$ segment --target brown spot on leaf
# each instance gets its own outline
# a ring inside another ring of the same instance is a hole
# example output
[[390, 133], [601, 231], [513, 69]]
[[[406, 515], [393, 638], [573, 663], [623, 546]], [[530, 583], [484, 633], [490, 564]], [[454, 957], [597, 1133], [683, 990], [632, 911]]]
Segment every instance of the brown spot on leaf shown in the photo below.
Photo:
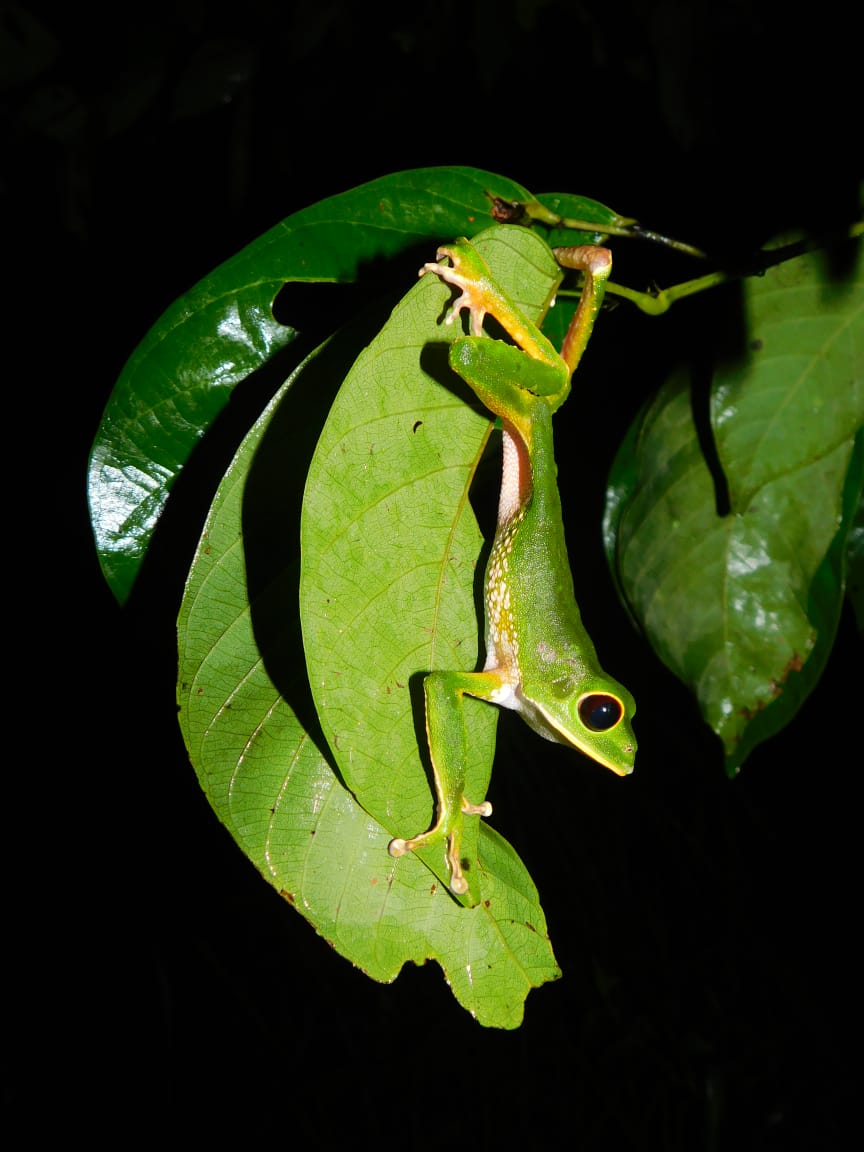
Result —
[[802, 671], [806, 659], [798, 652], [794, 652], [778, 678], [773, 678], [769, 681], [771, 700], [767, 702], [763, 700], [757, 701], [753, 708], [740, 708], [739, 713], [748, 724], [761, 711], [765, 709], [771, 701], [775, 700], [782, 694], [783, 687], [790, 673]]
[[525, 214], [524, 206], [519, 201], [507, 201], [500, 197], [490, 197], [491, 203], [491, 213], [494, 220], [503, 223], [512, 223], [521, 221]]

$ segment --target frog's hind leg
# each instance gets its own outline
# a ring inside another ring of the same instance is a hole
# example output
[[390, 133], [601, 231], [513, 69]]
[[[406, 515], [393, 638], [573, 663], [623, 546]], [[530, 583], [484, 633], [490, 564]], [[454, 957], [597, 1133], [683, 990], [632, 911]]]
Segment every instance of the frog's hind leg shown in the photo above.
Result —
[[425, 832], [407, 839], [397, 837], [391, 840], [388, 849], [391, 856], [398, 858], [408, 852], [446, 842], [446, 857], [450, 875], [450, 888], [455, 894], [463, 895], [469, 888], [462, 859], [462, 843], [465, 815], [487, 817], [492, 814], [492, 804], [486, 800], [474, 804], [464, 795], [467, 758], [467, 737], [463, 704], [465, 694], [492, 701], [500, 688], [500, 676], [487, 672], [434, 671], [427, 676], [424, 683], [427, 737], [437, 798], [436, 822]]

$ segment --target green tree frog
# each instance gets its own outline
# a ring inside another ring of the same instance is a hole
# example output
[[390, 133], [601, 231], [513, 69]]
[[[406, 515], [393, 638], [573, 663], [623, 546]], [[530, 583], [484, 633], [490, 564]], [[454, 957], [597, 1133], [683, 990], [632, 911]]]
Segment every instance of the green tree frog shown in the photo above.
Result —
[[[449, 325], [466, 309], [472, 334], [456, 338], [449, 348], [449, 364], [502, 423], [503, 463], [497, 524], [485, 577], [485, 666], [481, 672], [433, 670], [424, 680], [426, 730], [437, 798], [436, 823], [428, 830], [409, 839], [393, 838], [388, 847], [393, 858], [418, 848], [442, 844], [453, 893], [462, 895], [469, 889], [461, 850], [465, 816], [490, 816], [492, 808], [487, 800], [470, 801], [464, 794], [467, 733], [462, 709], [465, 694], [514, 710], [543, 738], [571, 746], [622, 776], [632, 772], [637, 747], [631, 724], [636, 705], [630, 693], [601, 669], [594, 646], [581, 621], [566, 548], [553, 445], [552, 416], [569, 395], [572, 374], [589, 339], [611, 269], [611, 253], [593, 245], [554, 250], [559, 264], [585, 273], [582, 294], [559, 355], [551, 343], [494, 282], [486, 263], [465, 238], [438, 249], [437, 262], [424, 264], [419, 274], [433, 273], [462, 291], [444, 319]], [[493, 316], [512, 339], [512, 344], [483, 334], [485, 315]]]

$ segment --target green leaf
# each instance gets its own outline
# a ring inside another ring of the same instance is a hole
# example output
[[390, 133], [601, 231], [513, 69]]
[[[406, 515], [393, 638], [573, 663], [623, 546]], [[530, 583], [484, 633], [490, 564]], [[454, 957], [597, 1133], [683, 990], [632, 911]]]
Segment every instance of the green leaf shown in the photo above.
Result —
[[808, 255], [770, 269], [763, 277], [745, 282], [749, 348], [743, 363], [723, 365], [716, 373], [711, 394], [711, 423], [730, 508], [724, 515], [722, 487], [705, 457], [694, 417], [689, 373], [675, 373], [639, 418], [618, 453], [610, 481], [605, 534], [625, 600], [661, 659], [695, 692], [706, 720], [722, 740], [730, 773], [736, 771], [755, 745], [789, 722], [818, 679], [834, 637], [842, 601], [846, 540], [861, 486], [863, 444], [855, 438], [864, 423], [864, 286], [859, 249], [855, 276], [839, 285], [828, 283], [819, 254]]
[[[475, 668], [478, 648], [477, 564], [482, 541], [467, 495], [491, 428], [490, 417], [447, 366], [447, 351], [456, 331], [441, 322], [453, 290], [428, 275], [405, 297], [378, 338], [359, 357], [335, 401], [310, 468], [303, 511], [301, 609], [309, 675], [319, 716], [343, 777], [366, 809], [400, 836], [411, 836], [432, 824], [433, 808], [427, 769], [418, 752], [417, 712], [421, 702], [421, 676], [433, 668]], [[475, 238], [494, 273], [533, 316], [542, 311], [562, 277], [547, 246], [529, 231], [497, 227]], [[469, 706], [477, 732], [473, 776], [469, 772], [467, 795], [485, 796], [491, 765], [496, 710], [471, 699]], [[434, 869], [442, 883], [449, 879], [442, 854]]]
[[579, 221], [596, 223], [596, 229], [590, 231], [576, 230], [572, 227], [551, 227], [535, 222], [534, 227], [550, 247], [584, 244], [603, 244], [610, 231], [635, 222], [622, 217], [612, 209], [579, 195], [568, 193], [539, 193], [535, 199], [545, 208], [568, 221]]
[[[461, 906], [418, 856], [391, 859], [386, 848], [394, 831], [352, 795], [335, 760], [319, 727], [307, 678], [298, 621], [299, 524], [302, 484], [321, 425], [358, 346], [368, 341], [374, 320], [363, 320], [363, 335], [351, 330], [331, 340], [287, 382], [244, 441], [216, 496], [189, 576], [178, 623], [180, 663], [178, 693], [181, 726], [192, 762], [211, 805], [246, 855], [333, 947], [376, 980], [392, 981], [406, 961], [437, 960], [458, 1001], [484, 1025], [513, 1029], [521, 1022], [527, 992], [558, 975], [536, 889], [512, 849], [488, 826], [482, 830], [481, 900], [473, 909]], [[410, 374], [393, 389], [380, 388], [379, 403], [391, 390], [413, 417], [406, 436], [416, 438], [413, 420], [437, 423], [442, 405], [457, 421], [464, 415], [483, 441], [488, 423], [438, 386], [433, 409], [425, 409]], [[426, 670], [430, 640], [419, 625], [424, 610], [407, 600], [397, 605], [410, 655], [394, 655], [410, 678]], [[410, 692], [397, 687], [406, 720], [390, 740], [394, 762], [419, 761]], [[470, 589], [479, 540], [475, 529], [467, 534], [476, 555], [462, 569], [469, 591], [454, 586], [450, 593], [462, 604], [465, 620], [458, 625], [476, 650], [477, 623]], [[368, 422], [358, 459], [357, 443], [350, 445], [341, 481], [347, 503], [369, 457]], [[435, 298], [424, 321], [440, 342], [441, 284], [427, 276], [408, 295]], [[363, 547], [354, 559], [355, 588], [372, 589], [377, 578], [373, 550]], [[496, 711], [477, 702], [478, 738], [491, 755]], [[361, 649], [352, 659], [369, 659], [379, 641], [375, 630], [360, 635]], [[374, 459], [374, 465], [403, 467], [400, 452]], [[424, 499], [412, 510], [414, 529], [425, 514]], [[358, 693], [369, 689], [369, 680], [357, 675]], [[428, 481], [428, 466], [416, 489], [419, 495]], [[366, 729], [378, 720], [370, 703]], [[428, 781], [420, 781], [430, 813]], [[415, 357], [427, 353], [422, 344], [413, 346]]]
[[[490, 194], [508, 200], [528, 200], [529, 192], [509, 179], [472, 167], [437, 167], [393, 174], [333, 196], [290, 216], [213, 271], [179, 299], [156, 322], [131, 355], [110, 396], [91, 450], [88, 485], [91, 520], [102, 571], [117, 600], [126, 602], [171, 489], [198, 442], [223, 409], [235, 387], [265, 365], [299, 335], [299, 319], [280, 324], [273, 316], [274, 301], [286, 283], [351, 283], [370, 279], [374, 269], [427, 240], [434, 244], [464, 235], [471, 236], [492, 222]], [[582, 197], [568, 197], [565, 205], [602, 224], [620, 219], [613, 211]]]
[[509, 180], [472, 168], [418, 169], [384, 177], [313, 205], [287, 218], [213, 271], [179, 299], [157, 321], [131, 355], [109, 399], [90, 455], [89, 484], [91, 515], [101, 566], [114, 595], [122, 602], [127, 598], [170, 490], [201, 436], [221, 412], [236, 385], [251, 375], [298, 335], [296, 327], [276, 321], [271, 308], [286, 282], [355, 282], [371, 264], [392, 258], [420, 240], [450, 238], [491, 220], [486, 188], [508, 197], [525, 196], [524, 190]]
[[848, 562], [847, 592], [854, 612], [858, 632], [864, 637], [864, 492], [859, 499], [850, 533], [847, 556]]

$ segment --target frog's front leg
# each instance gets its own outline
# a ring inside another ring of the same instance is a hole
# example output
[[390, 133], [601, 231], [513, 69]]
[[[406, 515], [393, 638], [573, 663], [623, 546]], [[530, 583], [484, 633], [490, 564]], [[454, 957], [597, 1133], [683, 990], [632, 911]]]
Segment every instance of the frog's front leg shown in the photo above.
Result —
[[[553, 345], [521, 312], [495, 282], [484, 259], [465, 237], [450, 244], [441, 246], [436, 253], [438, 262], [425, 263], [418, 272], [420, 276], [432, 272], [448, 283], [461, 289], [461, 293], [448, 311], [445, 321], [448, 325], [453, 323], [463, 309], [469, 311], [471, 335], [477, 337], [484, 335], [483, 322], [487, 314], [494, 317], [517, 345], [534, 359], [552, 365], [557, 365], [560, 359]], [[439, 262], [445, 258], [450, 258], [450, 267]]]
[[[487, 314], [497, 320], [522, 351], [541, 364], [553, 369], [535, 391], [539, 395], [556, 394], [556, 407], [564, 401], [570, 386], [561, 382], [556, 370], [563, 359], [568, 379], [575, 370], [587, 344], [604, 297], [606, 284], [612, 268], [612, 257], [608, 249], [592, 245], [559, 247], [552, 250], [560, 266], [583, 273], [584, 281], [579, 304], [568, 329], [560, 354], [538, 328], [524, 317], [512, 300], [496, 285], [484, 260], [465, 237], [453, 243], [440, 247], [436, 253], [439, 263], [424, 263], [419, 274], [433, 272], [446, 282], [461, 289], [461, 293], [448, 312], [445, 323], [451, 324], [463, 309], [469, 310], [471, 335], [475, 337], [483, 336], [483, 322]], [[451, 267], [439, 262], [446, 257], [451, 261]]]
[[437, 799], [437, 818], [430, 830], [409, 839], [395, 838], [389, 844], [390, 855], [397, 858], [410, 851], [443, 843], [450, 876], [450, 889], [459, 896], [467, 892], [469, 885], [462, 856], [464, 817], [468, 815], [490, 816], [493, 806], [487, 801], [472, 803], [464, 795], [467, 758], [467, 738], [464, 713], [464, 695], [495, 701], [502, 689], [501, 677], [495, 673], [480, 672], [436, 671], [426, 676], [424, 683], [426, 730]]

